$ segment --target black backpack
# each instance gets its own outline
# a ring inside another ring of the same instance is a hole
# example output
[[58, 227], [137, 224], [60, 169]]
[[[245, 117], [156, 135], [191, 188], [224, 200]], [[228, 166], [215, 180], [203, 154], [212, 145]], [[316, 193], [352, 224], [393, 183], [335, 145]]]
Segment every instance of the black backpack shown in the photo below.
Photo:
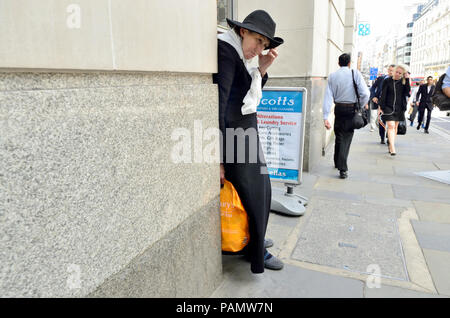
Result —
[[432, 99], [432, 103], [436, 106], [442, 111], [446, 111], [450, 110], [450, 98], [445, 95], [442, 90], [443, 81], [446, 74], [444, 73], [439, 79], [439, 80], [436, 85], [435, 90], [431, 98]]

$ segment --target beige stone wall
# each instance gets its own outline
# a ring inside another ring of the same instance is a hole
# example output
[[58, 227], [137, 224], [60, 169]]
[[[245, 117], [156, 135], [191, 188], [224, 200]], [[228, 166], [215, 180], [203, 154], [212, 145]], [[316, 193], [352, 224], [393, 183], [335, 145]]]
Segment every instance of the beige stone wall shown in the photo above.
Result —
[[337, 68], [337, 58], [344, 50], [344, 43], [347, 6], [346, 0], [281, 0], [277, 1], [265, 0], [236, 0], [236, 6], [237, 20], [241, 21], [252, 11], [258, 9], [266, 10], [278, 24], [276, 34], [285, 40], [285, 44], [279, 47], [280, 56], [270, 70], [270, 77], [293, 77], [316, 76], [325, 77]]
[[169, 71], [178, 72], [214, 73], [217, 67], [216, 30], [216, 0], [166, 0], [162, 1], [136, 0], [131, 1], [121, 0], [0, 0], [0, 20], [2, 24], [0, 31], [0, 68], [25, 69], [75, 70]]

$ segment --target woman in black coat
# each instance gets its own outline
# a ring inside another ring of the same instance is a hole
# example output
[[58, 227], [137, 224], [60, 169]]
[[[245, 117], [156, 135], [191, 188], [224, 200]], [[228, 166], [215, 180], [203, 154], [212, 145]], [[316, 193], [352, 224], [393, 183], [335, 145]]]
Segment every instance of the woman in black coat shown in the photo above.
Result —
[[389, 151], [392, 157], [396, 155], [395, 142], [395, 137], [397, 133], [398, 126], [400, 121], [405, 121], [405, 116], [404, 114], [407, 108], [407, 101], [410, 94], [410, 90], [409, 75], [404, 67], [399, 65], [395, 67], [393, 76], [384, 81], [380, 101], [380, 106], [383, 120], [386, 121], [389, 147]]
[[[276, 58], [278, 54], [275, 47], [283, 43], [283, 39], [274, 37], [275, 29], [275, 23], [267, 12], [260, 9], [249, 14], [242, 23], [227, 19], [232, 30], [218, 36], [218, 73], [213, 75], [213, 81], [218, 84], [219, 92], [219, 127], [222, 133], [221, 154], [221, 184], [226, 179], [232, 183], [238, 193], [249, 219], [250, 241], [241, 253], [247, 255], [251, 263], [251, 272], [260, 273], [264, 272], [264, 268], [279, 269], [283, 268], [283, 263], [266, 250], [264, 241], [270, 209], [271, 199], [271, 185], [258, 135], [256, 108], [260, 101], [262, 88], [268, 79], [267, 70]], [[249, 61], [258, 56], [259, 67], [251, 67]], [[261, 54], [265, 49], [270, 49], [266, 55]]]

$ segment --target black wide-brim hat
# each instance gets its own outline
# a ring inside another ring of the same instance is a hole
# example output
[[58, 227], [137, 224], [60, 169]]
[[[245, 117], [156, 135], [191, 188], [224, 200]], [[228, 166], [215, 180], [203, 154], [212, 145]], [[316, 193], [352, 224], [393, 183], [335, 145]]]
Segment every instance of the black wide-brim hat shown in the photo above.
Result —
[[273, 36], [275, 35], [276, 24], [271, 17], [266, 11], [262, 10], [256, 10], [251, 13], [246, 17], [242, 23], [234, 20], [227, 19], [228, 24], [232, 28], [236, 26], [242, 28], [255, 32], [264, 36], [268, 38], [270, 42], [269, 46], [265, 48], [270, 49], [275, 48], [280, 45], [284, 43], [284, 40], [281, 38]]

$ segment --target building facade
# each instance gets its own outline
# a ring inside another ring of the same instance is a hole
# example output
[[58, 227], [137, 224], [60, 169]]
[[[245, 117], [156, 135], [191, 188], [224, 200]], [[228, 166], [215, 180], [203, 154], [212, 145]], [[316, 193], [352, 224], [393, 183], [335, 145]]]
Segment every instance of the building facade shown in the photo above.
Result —
[[445, 72], [450, 62], [450, 1], [446, 0], [432, 0], [421, 8], [420, 14], [414, 24], [413, 31], [411, 62], [411, 73], [415, 76], [433, 76], [435, 79]]

